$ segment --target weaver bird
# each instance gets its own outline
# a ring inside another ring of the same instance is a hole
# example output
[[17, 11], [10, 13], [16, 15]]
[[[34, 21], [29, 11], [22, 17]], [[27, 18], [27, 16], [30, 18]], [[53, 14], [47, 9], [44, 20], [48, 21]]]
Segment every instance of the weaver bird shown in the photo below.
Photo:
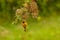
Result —
[[22, 25], [24, 29], [24, 30], [26, 33], [27, 23], [26, 21], [22, 21]]

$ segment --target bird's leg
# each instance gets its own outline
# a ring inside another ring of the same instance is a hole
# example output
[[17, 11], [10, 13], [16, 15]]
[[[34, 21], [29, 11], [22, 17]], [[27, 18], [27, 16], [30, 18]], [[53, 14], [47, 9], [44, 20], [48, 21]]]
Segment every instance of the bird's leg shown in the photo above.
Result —
[[26, 32], [26, 27], [24, 27], [24, 31]]

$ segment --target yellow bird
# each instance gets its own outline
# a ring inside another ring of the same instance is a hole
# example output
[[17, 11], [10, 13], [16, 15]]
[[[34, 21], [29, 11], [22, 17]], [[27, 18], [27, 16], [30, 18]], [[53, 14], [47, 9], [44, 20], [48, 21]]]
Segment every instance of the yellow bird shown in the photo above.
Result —
[[26, 32], [27, 22], [26, 21], [22, 21], [22, 25], [23, 27], [25, 32]]

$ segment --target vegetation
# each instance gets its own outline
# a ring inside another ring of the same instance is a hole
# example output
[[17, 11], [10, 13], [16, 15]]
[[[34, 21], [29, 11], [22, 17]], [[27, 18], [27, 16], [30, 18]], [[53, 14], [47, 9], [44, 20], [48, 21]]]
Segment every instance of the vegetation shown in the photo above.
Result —
[[30, 0], [0, 0], [0, 40], [60, 40], [60, 0], [36, 0], [36, 2], [38, 6], [39, 12], [39, 16], [37, 20], [33, 19], [30, 17], [28, 21], [27, 32], [26, 33], [24, 32], [22, 27], [20, 23], [17, 25], [12, 24], [13, 19], [14, 21], [15, 12], [18, 7], [23, 7], [22, 4], [23, 6], [24, 2], [32, 1]]

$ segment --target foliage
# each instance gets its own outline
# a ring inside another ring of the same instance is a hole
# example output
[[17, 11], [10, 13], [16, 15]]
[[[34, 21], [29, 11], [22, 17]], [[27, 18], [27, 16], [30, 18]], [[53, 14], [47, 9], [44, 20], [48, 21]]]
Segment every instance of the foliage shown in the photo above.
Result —
[[[32, 1], [30, 0], [0, 0], [0, 15], [1, 17], [0, 18], [7, 19], [8, 21], [12, 21], [14, 17], [15, 13], [15, 11], [18, 7], [22, 7], [22, 4], [25, 2]], [[38, 4], [39, 11], [39, 15], [45, 17], [46, 17], [53, 15], [57, 15], [55, 14], [59, 15], [60, 11], [60, 0], [36, 0], [37, 6]]]

